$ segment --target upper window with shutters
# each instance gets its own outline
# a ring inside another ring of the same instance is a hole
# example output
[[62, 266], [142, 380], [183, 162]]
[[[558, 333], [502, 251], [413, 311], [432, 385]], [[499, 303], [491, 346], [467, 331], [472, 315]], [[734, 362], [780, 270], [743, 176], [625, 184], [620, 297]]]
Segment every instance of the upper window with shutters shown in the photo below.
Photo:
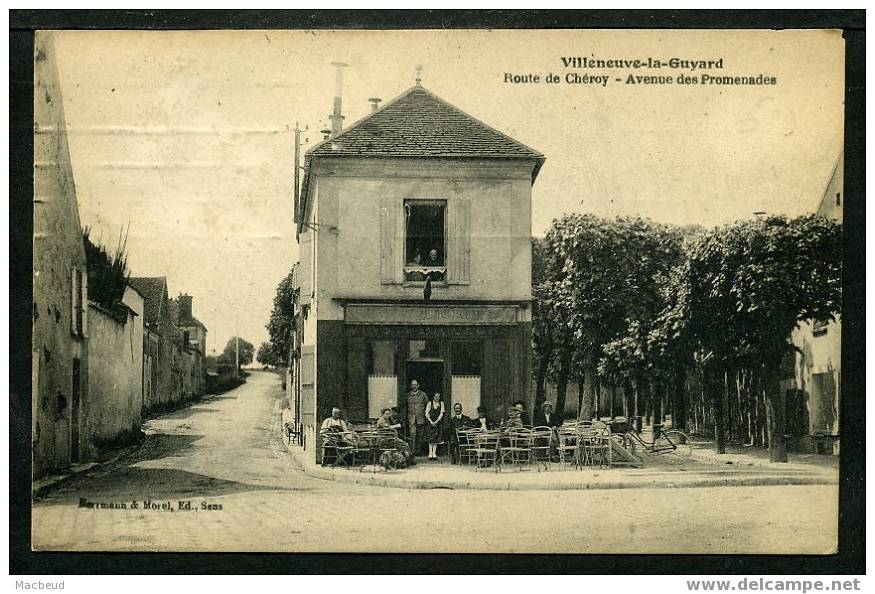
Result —
[[432, 282], [451, 284], [468, 284], [470, 273], [470, 199], [457, 197], [452, 199], [410, 198], [401, 199], [385, 198], [381, 201], [381, 226], [380, 233], [381, 255], [381, 284], [393, 284], [423, 283], [430, 278]]
[[404, 229], [405, 233], [404, 280], [408, 282], [425, 281], [430, 277], [433, 282], [446, 280], [446, 202], [442, 200], [404, 200]]

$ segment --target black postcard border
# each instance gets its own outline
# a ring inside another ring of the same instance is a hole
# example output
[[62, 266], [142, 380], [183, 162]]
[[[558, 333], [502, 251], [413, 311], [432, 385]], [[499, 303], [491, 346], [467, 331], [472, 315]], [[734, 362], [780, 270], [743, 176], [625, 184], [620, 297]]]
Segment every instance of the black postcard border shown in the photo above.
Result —
[[[10, 22], [10, 237], [10, 573], [39, 575], [72, 574], [394, 574], [406, 573], [471, 574], [865, 574], [865, 10], [849, 10], [677, 11], [596, 10], [592, 11], [480, 10], [476, 11], [422, 10], [399, 11], [291, 10], [275, 11], [203, 10], [10, 10]], [[265, 29], [451, 29], [462, 28], [549, 29], [568, 28], [750, 29], [842, 28], [846, 41], [845, 188], [845, 221], [842, 408], [841, 412], [842, 440], [840, 491], [839, 552], [831, 556], [671, 555], [438, 555], [187, 553], [35, 553], [30, 550], [30, 495], [31, 473], [30, 438], [30, 316], [32, 260], [33, 68], [33, 31], [37, 29]]]

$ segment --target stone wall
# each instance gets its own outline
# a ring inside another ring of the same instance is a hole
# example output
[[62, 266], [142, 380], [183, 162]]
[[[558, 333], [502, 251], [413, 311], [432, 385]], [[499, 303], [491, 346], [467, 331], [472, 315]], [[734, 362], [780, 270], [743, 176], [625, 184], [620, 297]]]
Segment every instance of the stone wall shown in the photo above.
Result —
[[101, 446], [126, 438], [140, 429], [143, 400], [142, 372], [143, 368], [143, 299], [137, 292], [127, 289], [124, 302], [129, 308], [124, 318], [107, 311], [94, 303], [90, 304], [89, 327], [89, 388], [87, 402], [87, 431], [89, 454], [93, 457]]

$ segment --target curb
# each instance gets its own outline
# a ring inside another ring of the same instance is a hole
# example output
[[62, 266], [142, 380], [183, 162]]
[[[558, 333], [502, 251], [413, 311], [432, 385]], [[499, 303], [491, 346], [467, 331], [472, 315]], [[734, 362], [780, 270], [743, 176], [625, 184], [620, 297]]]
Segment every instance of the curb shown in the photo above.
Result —
[[324, 480], [362, 485], [392, 488], [419, 489], [520, 490], [581, 490], [653, 488], [696, 488], [721, 487], [837, 485], [839, 480], [828, 477], [814, 476], [788, 477], [773, 476], [753, 477], [738, 476], [734, 477], [705, 477], [683, 480], [619, 480], [573, 483], [547, 481], [543, 484], [517, 483], [506, 481], [487, 483], [456, 481], [439, 481], [408, 479], [389, 479], [378, 474], [362, 472], [357, 475], [352, 471], [333, 472], [329, 470], [310, 468], [304, 464], [301, 469], [307, 476]]
[[814, 474], [809, 476], [782, 476], [778, 475], [750, 476], [700, 476], [691, 478], [665, 479], [642, 478], [637, 480], [621, 479], [598, 481], [568, 482], [555, 482], [549, 479], [549, 472], [545, 473], [546, 481], [539, 484], [521, 483], [505, 480], [490, 482], [449, 480], [427, 480], [408, 478], [393, 478], [399, 475], [386, 476], [382, 473], [360, 472], [349, 470], [336, 470], [312, 465], [300, 459], [297, 446], [283, 443], [293, 460], [293, 466], [309, 477], [322, 480], [377, 487], [410, 489], [529, 490], [584, 490], [645, 488], [649, 489], [772, 486], [838, 485], [838, 477]]
[[45, 496], [48, 492], [57, 488], [78, 476], [83, 475], [92, 470], [110, 465], [140, 449], [145, 442], [145, 441], [123, 448], [115, 455], [111, 458], [101, 462], [92, 462], [80, 464], [63, 474], [51, 476], [32, 483], [32, 500], [39, 499]]

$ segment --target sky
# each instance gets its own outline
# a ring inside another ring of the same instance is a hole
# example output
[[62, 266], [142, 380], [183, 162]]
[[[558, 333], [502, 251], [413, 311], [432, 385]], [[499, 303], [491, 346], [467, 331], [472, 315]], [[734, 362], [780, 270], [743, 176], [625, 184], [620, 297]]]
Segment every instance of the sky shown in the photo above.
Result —
[[[370, 112], [370, 96], [390, 100], [412, 86], [419, 65], [423, 86], [461, 109], [546, 155], [546, 162], [532, 189], [532, 233], [543, 236], [553, 219], [569, 212], [591, 212], [599, 216], [640, 215], [665, 223], [717, 225], [753, 216], [756, 211], [797, 215], [815, 210], [842, 148], [844, 47], [840, 32], [832, 31], [217, 31], [179, 32], [79, 31], [55, 33], [63, 98], [81, 221], [110, 249], [126, 229], [128, 262], [133, 276], [167, 276], [171, 296], [192, 294], [194, 314], [208, 327], [208, 350], [220, 350], [235, 332], [256, 345], [263, 341], [276, 287], [298, 257], [292, 220], [293, 128], [298, 121], [310, 146], [321, 140], [335, 93], [334, 61], [344, 61], [343, 111], [346, 126]], [[596, 59], [723, 60], [722, 69], [707, 72], [719, 76], [775, 76], [776, 85], [739, 86], [626, 84], [627, 75], [698, 76], [692, 70], [565, 68], [562, 56]], [[568, 73], [611, 76], [607, 86], [564, 83]], [[539, 75], [540, 83], [507, 83], [507, 75]], [[542, 82], [552, 72], [564, 80], [559, 85]]]

